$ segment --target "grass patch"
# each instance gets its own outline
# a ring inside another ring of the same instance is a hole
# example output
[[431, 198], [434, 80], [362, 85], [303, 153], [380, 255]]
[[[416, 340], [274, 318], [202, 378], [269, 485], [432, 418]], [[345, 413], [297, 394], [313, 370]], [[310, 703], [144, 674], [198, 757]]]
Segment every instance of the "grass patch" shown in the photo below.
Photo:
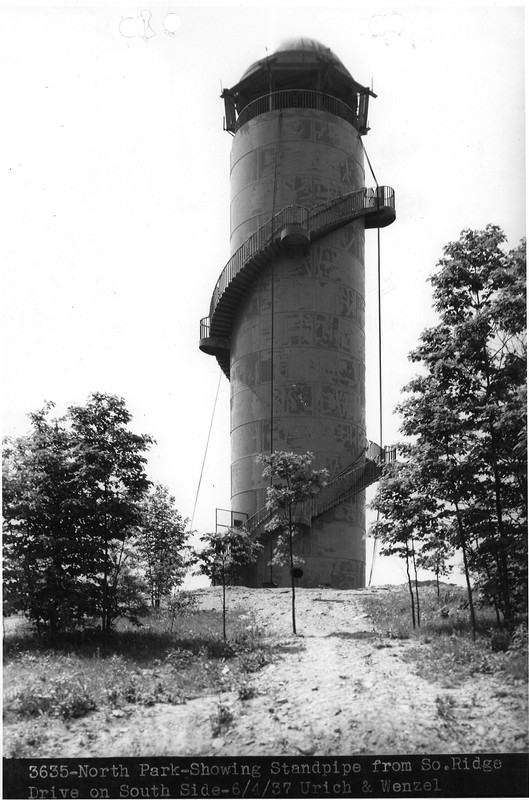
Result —
[[439, 598], [434, 585], [424, 584], [420, 586], [421, 626], [414, 629], [411, 617], [409, 593], [407, 585], [359, 597], [364, 609], [380, 632], [388, 639], [410, 640], [416, 645], [403, 653], [403, 658], [414, 663], [419, 674], [427, 680], [442, 681], [446, 687], [480, 674], [499, 674], [506, 683], [527, 682], [527, 627], [521, 623], [512, 633], [497, 629], [494, 610], [489, 607], [477, 607], [476, 612], [477, 632], [476, 641], [473, 641], [466, 591], [462, 587], [443, 585]]
[[474, 642], [469, 634], [442, 635], [431, 639], [429, 651], [419, 648], [412, 652], [405, 654], [405, 658], [412, 660], [416, 663], [420, 675], [426, 679], [439, 680], [447, 687], [453, 686], [457, 683], [479, 675], [501, 674], [503, 684], [525, 683], [527, 679], [527, 646], [517, 650], [510, 650], [503, 652], [492, 652], [491, 647], [490, 636], [479, 635]]
[[[262, 668], [273, 659], [271, 648], [264, 643], [261, 631], [248, 623], [248, 615], [234, 611], [228, 617], [230, 639], [222, 640], [222, 613], [215, 611], [197, 612], [191, 604], [189, 609], [180, 612], [177, 625], [168, 623], [168, 614], [156, 614], [146, 619], [140, 629], [122, 625], [105, 641], [97, 631], [88, 631], [82, 636], [66, 636], [53, 646], [24, 631], [17, 635], [16, 630], [5, 638], [4, 679], [4, 725], [16, 724], [17, 730], [5, 754], [10, 757], [20, 757], [29, 750], [28, 741], [42, 721], [56, 719], [67, 721], [82, 717], [97, 710], [128, 715], [136, 706], [151, 706], [157, 703], [180, 704], [205, 693], [235, 691], [247, 683], [248, 674]], [[33, 733], [21, 723], [32, 721]]]
[[96, 702], [88, 688], [78, 677], [61, 676], [51, 678], [47, 681], [34, 681], [8, 699], [4, 707], [8, 713], [12, 712], [21, 718], [34, 718], [46, 714], [64, 719], [69, 719], [83, 716], [96, 708]]

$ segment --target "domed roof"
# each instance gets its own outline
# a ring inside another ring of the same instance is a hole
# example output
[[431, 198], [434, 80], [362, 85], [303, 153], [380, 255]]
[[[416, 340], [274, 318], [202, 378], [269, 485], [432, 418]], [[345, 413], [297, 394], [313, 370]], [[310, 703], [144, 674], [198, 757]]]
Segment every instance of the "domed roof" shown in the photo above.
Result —
[[308, 58], [309, 61], [311, 52], [315, 60], [322, 61], [332, 64], [345, 72], [349, 77], [350, 74], [341, 61], [330, 49], [315, 39], [301, 37], [296, 39], [288, 39], [281, 43], [276, 52], [278, 54], [283, 52], [296, 51], [304, 51]]
[[291, 67], [295, 64], [302, 68], [313, 68], [317, 66], [330, 65], [349, 78], [353, 78], [341, 61], [330, 49], [315, 39], [300, 37], [283, 41], [272, 55], [253, 63], [244, 73], [240, 82], [242, 82], [266, 64], [272, 61], [275, 67], [279, 67], [283, 64], [287, 64]]

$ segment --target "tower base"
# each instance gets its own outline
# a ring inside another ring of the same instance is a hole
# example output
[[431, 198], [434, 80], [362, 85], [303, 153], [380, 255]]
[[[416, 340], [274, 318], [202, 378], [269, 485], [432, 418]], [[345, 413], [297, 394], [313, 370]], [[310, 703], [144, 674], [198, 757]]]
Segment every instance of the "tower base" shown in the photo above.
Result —
[[[301, 577], [295, 579], [295, 585], [304, 588], [358, 589], [365, 587], [365, 562], [349, 559], [326, 557], [307, 557], [303, 563], [298, 565], [303, 572]], [[257, 562], [246, 573], [244, 583], [251, 588], [291, 587], [290, 569], [286, 566], [269, 566], [270, 553], [264, 552], [260, 556]]]

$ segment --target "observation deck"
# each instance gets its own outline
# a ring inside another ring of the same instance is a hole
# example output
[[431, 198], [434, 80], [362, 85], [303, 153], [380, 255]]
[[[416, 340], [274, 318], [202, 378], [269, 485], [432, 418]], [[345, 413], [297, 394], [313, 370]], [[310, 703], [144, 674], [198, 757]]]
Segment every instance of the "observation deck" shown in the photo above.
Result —
[[362, 136], [369, 131], [367, 116], [369, 95], [373, 94], [367, 89], [363, 89], [355, 96], [350, 105], [342, 100], [330, 94], [306, 89], [290, 89], [272, 92], [254, 99], [242, 108], [237, 117], [237, 106], [231, 94], [225, 92], [223, 96], [225, 103], [224, 129], [231, 133], [236, 133], [244, 124], [260, 115], [273, 111], [292, 109], [307, 109], [321, 111], [332, 114], [347, 121], [357, 129]]

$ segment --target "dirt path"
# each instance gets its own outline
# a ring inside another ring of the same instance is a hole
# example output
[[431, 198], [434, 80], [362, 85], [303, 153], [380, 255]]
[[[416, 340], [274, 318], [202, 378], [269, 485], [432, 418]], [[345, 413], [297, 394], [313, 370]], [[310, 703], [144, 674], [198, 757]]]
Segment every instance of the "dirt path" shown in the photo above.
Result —
[[[303, 590], [297, 596], [298, 637], [291, 636], [290, 593], [284, 590], [252, 590], [236, 588], [230, 590], [229, 603], [242, 608], [280, 644], [280, 658], [249, 678], [254, 696], [244, 701], [234, 692], [200, 698], [181, 706], [160, 705], [136, 711], [119, 721], [99, 713], [76, 723], [69, 736], [61, 738], [60, 748], [63, 756], [94, 755], [342, 755], [380, 753], [518, 752], [527, 750], [527, 711], [525, 687], [504, 687], [496, 676], [484, 675], [450, 689], [418, 677], [403, 656], [408, 648], [429, 646], [409, 640], [390, 640], [378, 637], [361, 609], [359, 591]], [[200, 593], [203, 607], [220, 608], [220, 591], [210, 589]], [[222, 708], [233, 720], [214, 736], [212, 720]]]

